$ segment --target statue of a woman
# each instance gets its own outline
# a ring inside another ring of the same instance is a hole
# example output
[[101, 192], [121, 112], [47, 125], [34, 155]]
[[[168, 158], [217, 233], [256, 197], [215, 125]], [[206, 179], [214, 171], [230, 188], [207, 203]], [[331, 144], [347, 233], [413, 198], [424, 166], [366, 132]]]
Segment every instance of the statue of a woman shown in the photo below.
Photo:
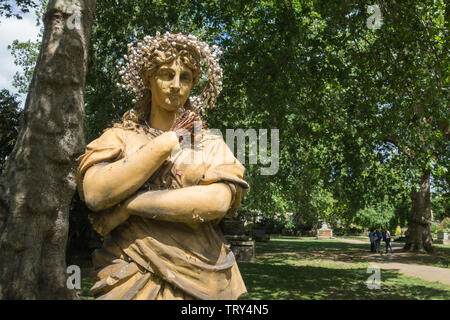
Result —
[[[220, 90], [222, 72], [216, 60], [218, 48], [211, 48], [191, 35], [157, 33], [155, 37], [146, 36], [142, 42], [134, 42], [129, 45], [126, 65], [121, 65], [122, 87], [133, 91], [136, 97], [134, 109], [124, 114], [122, 123], [108, 129], [97, 139], [90, 143], [79, 160], [78, 187], [80, 195], [90, 209], [96, 212], [91, 218], [94, 229], [104, 237], [103, 247], [92, 254], [98, 280], [90, 291], [98, 299], [236, 299], [247, 292], [233, 254], [227, 246], [218, 225], [222, 218], [234, 215], [240, 204], [242, 194], [250, 188], [243, 179], [244, 167], [233, 155], [221, 137], [204, 128], [195, 138], [197, 147], [180, 143], [181, 131], [179, 110], [192, 110], [191, 115], [197, 115], [213, 105]], [[202, 72], [201, 57], [208, 68], [208, 81], [201, 95], [189, 99], [190, 92], [198, 83]], [[202, 161], [195, 161], [194, 152], [200, 152]], [[192, 125], [186, 125], [185, 129], [192, 130]]]

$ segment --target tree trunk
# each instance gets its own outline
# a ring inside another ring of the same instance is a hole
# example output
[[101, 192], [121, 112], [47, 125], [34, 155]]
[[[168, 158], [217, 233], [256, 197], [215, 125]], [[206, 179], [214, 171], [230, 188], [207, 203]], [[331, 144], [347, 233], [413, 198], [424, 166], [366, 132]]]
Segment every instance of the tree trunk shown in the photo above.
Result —
[[[20, 132], [15, 147], [8, 159], [4, 173], [0, 181], [0, 299], [69, 299], [75, 296], [66, 286], [66, 264], [65, 257], [68, 228], [68, 215], [70, 203], [75, 190], [76, 157], [84, 152], [84, 99], [83, 95], [88, 58], [88, 48], [96, 0], [50, 0], [44, 19], [45, 27], [41, 49], [28, 93]], [[74, 14], [72, 4], [77, 5], [82, 11]], [[77, 24], [78, 16], [81, 23]]]
[[408, 228], [408, 234], [405, 246], [403, 251], [421, 251], [434, 252], [434, 247], [432, 246], [431, 225], [433, 219], [431, 207], [430, 182], [430, 174], [429, 172], [422, 175], [421, 180], [420, 187], [418, 191], [413, 190], [411, 194], [412, 204], [411, 214], [410, 216]]

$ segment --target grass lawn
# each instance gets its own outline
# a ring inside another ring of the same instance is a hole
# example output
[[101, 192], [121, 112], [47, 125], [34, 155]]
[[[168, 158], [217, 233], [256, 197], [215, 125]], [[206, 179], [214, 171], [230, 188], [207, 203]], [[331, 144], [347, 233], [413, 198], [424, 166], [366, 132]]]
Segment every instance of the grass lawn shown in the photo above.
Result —
[[[434, 244], [435, 252], [434, 254], [422, 253], [402, 253], [402, 259], [406, 261], [416, 263], [439, 267], [444, 268], [450, 268], [450, 245]], [[351, 239], [355, 240], [364, 241], [368, 244], [362, 246], [364, 251], [369, 245], [369, 241], [368, 237], [360, 236], [346, 236], [344, 237], [336, 237], [339, 238]], [[405, 242], [393, 242], [394, 245], [400, 244], [403, 248]], [[382, 240], [381, 247], [384, 251], [384, 243]], [[274, 239], [281, 237], [275, 234]], [[302, 239], [307, 239], [306, 237]]]
[[434, 254], [419, 253], [414, 255], [414, 259], [419, 263], [436, 266], [443, 268], [450, 268], [450, 245], [434, 244], [436, 251]]
[[[366, 281], [371, 274], [366, 272], [370, 265], [361, 253], [367, 251], [368, 247], [364, 244], [352, 244], [340, 242], [336, 240], [318, 240], [311, 238], [274, 236], [269, 242], [263, 243], [258, 242], [256, 248], [256, 260], [252, 263], [239, 263], [239, 268], [244, 279], [249, 294], [241, 299], [257, 300], [262, 299], [446, 299], [450, 299], [450, 286], [405, 276], [393, 271], [381, 270], [381, 289], [367, 289]], [[72, 257], [71, 264], [78, 264], [82, 269], [82, 275], [87, 275], [91, 269], [90, 261], [80, 257]], [[84, 298], [90, 299], [89, 290], [93, 283], [85, 276], [82, 280], [82, 288], [78, 293]], [[450, 246], [439, 247], [442, 261], [450, 261]], [[437, 262], [426, 256], [422, 257], [418, 255], [413, 262], [431, 264]]]
[[[426, 281], [402, 275], [392, 271], [381, 270], [381, 289], [368, 289], [366, 283], [368, 276], [367, 267], [371, 265], [356, 254], [362, 250], [367, 250], [367, 246], [344, 243], [333, 240], [316, 240], [312, 238], [284, 237], [278, 237], [266, 243], [257, 243], [256, 254], [256, 261], [252, 263], [238, 263], [249, 293], [244, 299], [386, 299], [450, 299], [450, 286]], [[354, 255], [355, 259], [350, 259]]]

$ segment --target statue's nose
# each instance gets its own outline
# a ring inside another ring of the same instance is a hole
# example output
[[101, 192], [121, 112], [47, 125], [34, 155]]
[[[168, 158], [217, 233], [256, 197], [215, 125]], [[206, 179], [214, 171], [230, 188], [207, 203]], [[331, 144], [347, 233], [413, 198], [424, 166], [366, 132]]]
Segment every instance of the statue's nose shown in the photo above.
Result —
[[172, 92], [179, 92], [180, 90], [180, 82], [179, 77], [180, 76], [176, 75], [173, 80], [171, 84], [170, 88]]

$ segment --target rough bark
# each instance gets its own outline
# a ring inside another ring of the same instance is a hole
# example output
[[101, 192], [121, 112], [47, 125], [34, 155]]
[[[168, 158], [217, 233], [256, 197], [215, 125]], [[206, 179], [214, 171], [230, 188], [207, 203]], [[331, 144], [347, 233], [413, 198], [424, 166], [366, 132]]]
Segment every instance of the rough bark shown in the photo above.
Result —
[[434, 252], [434, 247], [432, 246], [431, 225], [433, 219], [431, 207], [430, 180], [430, 174], [429, 172], [422, 175], [419, 190], [417, 191], [413, 190], [411, 194], [412, 206], [408, 228], [408, 234], [405, 246], [403, 251], [421, 251]]
[[[73, 299], [73, 292], [66, 288], [66, 267], [65, 254], [68, 230], [68, 220], [69, 208], [75, 189], [76, 157], [83, 153], [84, 145], [84, 102], [83, 93], [87, 68], [89, 42], [95, 5], [96, 0], [51, 0], [44, 18], [45, 28], [41, 50], [27, 97], [21, 128], [15, 147], [8, 159], [4, 173], [0, 181], [0, 299]], [[77, 5], [81, 10], [81, 24], [77, 26], [67, 24], [68, 19], [74, 17], [70, 5]]]

